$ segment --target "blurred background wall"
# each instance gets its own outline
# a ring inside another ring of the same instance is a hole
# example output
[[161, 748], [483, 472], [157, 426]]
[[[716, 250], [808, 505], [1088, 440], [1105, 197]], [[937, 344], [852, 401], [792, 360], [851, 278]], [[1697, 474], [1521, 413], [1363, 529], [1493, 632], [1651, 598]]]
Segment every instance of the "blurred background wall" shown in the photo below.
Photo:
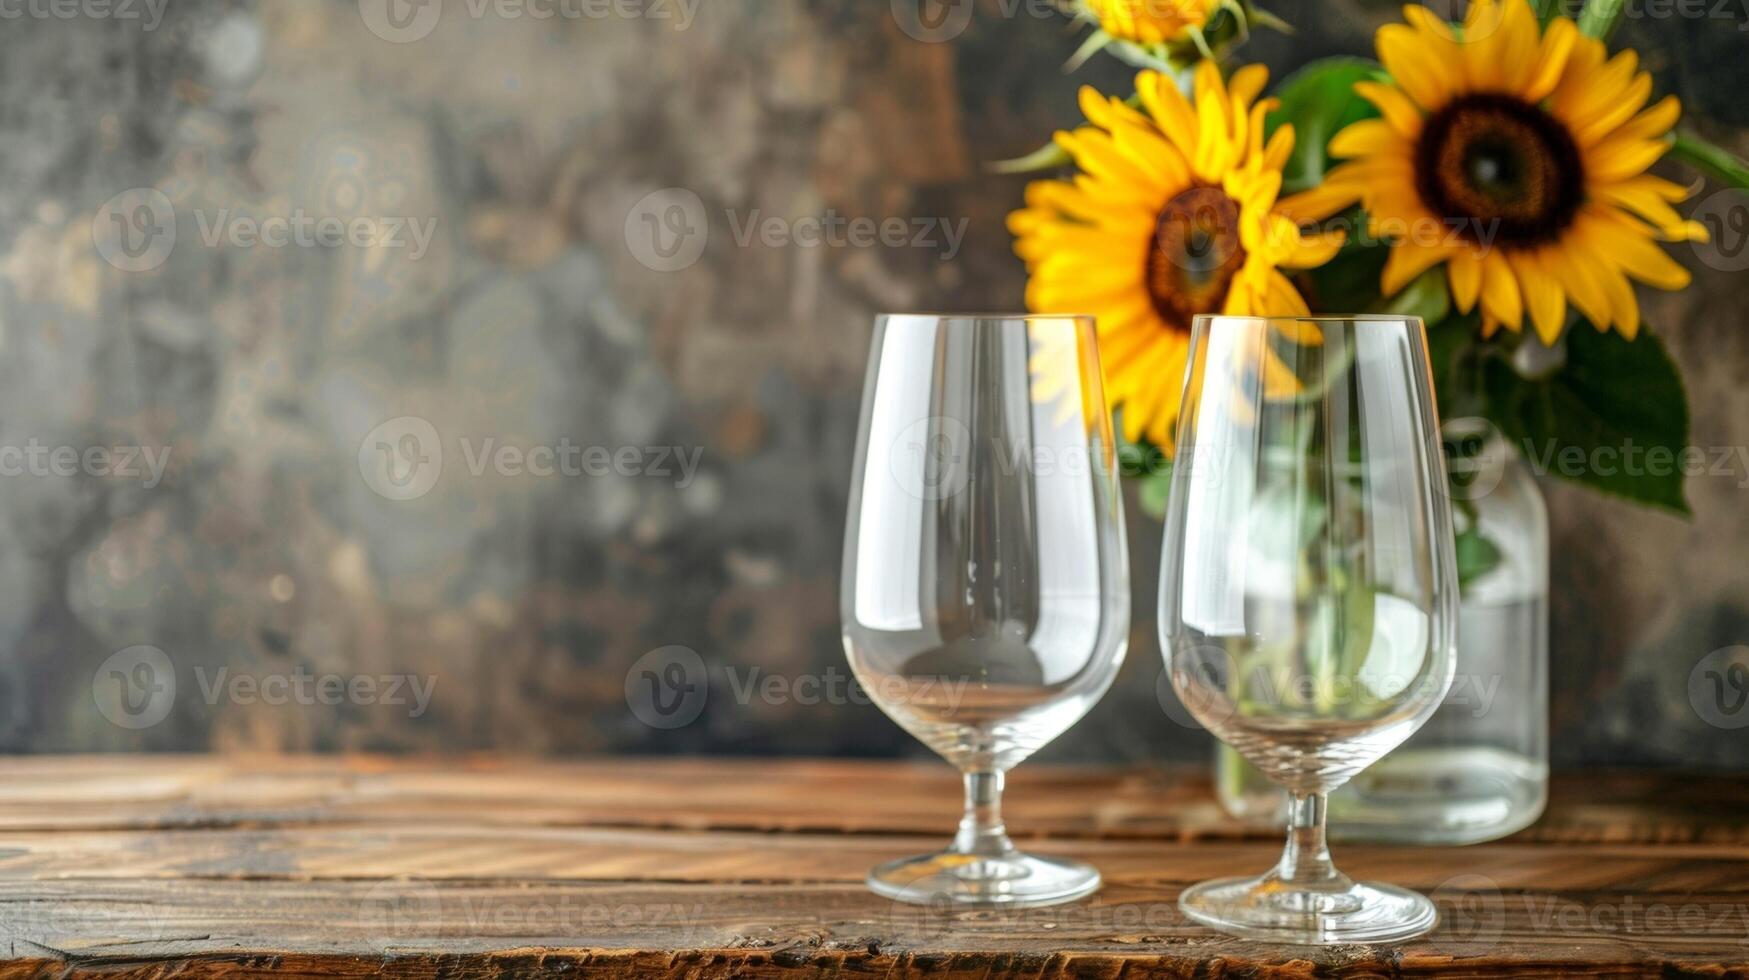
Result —
[[[921, 754], [923, 750], [849, 690], [838, 636], [836, 575], [869, 321], [878, 310], [1018, 308], [1024, 279], [1003, 225], [1024, 184], [983, 171], [1077, 121], [1075, 85], [1124, 86], [1127, 72], [1108, 58], [1062, 77], [1078, 34], [1018, 0], [978, 0], [950, 40], [919, 39], [885, 0], [459, 0], [428, 6], [353, 0], [5, 2], [0, 8], [0, 750], [248, 749]], [[1711, 650], [1749, 642], [1749, 471], [1740, 457], [1730, 473], [1691, 479], [1692, 522], [1650, 513], [1552, 484], [1554, 753], [1558, 762], [1749, 766], [1749, 740], [1706, 722], [1688, 701], [1690, 669]], [[1696, 287], [1643, 300], [1689, 383], [1697, 446], [1749, 446], [1749, 311], [1737, 253], [1679, 247]], [[1633, 4], [1623, 34], [1708, 136], [1749, 152], [1749, 14], [1734, 0], [1693, 17]], [[1128, 663], [1109, 697], [1046, 757], [1094, 761], [1202, 758], [1209, 742], [1162, 711], [1152, 609], [1159, 529], [1130, 507], [1136, 620]], [[1297, 35], [1260, 35], [1246, 51], [1278, 74], [1327, 52], [1370, 53], [1371, 30], [1397, 13], [1387, 2], [1274, 0]], [[872, 242], [851, 240], [849, 218], [900, 219]], [[804, 218], [826, 218], [815, 244]]]

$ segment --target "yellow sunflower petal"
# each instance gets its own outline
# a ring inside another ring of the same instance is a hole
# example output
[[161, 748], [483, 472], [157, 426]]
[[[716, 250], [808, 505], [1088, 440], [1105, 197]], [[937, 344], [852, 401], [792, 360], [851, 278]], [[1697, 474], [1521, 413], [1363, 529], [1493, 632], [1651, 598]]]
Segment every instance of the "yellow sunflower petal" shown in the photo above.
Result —
[[1229, 93], [1235, 100], [1248, 105], [1257, 98], [1267, 81], [1268, 73], [1266, 66], [1254, 64], [1243, 67], [1235, 72], [1228, 83]]
[[1352, 158], [1377, 153], [1408, 152], [1411, 145], [1393, 126], [1381, 119], [1372, 119], [1354, 123], [1340, 131], [1330, 142], [1329, 150], [1332, 155], [1347, 158]]
[[1576, 236], [1559, 247], [1545, 249], [1540, 254], [1541, 264], [1555, 279], [1572, 305], [1592, 324], [1606, 330], [1614, 318], [1609, 294], [1596, 274], [1597, 260]]
[[1600, 243], [1600, 250], [1632, 277], [1660, 289], [1677, 290], [1686, 287], [1691, 279], [1690, 273], [1667, 254], [1627, 217], [1604, 209], [1592, 208], [1581, 217], [1577, 226], [1580, 232]]
[[1453, 253], [1447, 264], [1447, 269], [1453, 300], [1459, 312], [1467, 313], [1474, 307], [1480, 291], [1483, 267], [1481, 258], [1466, 249]]
[[1431, 246], [1406, 241], [1393, 246], [1381, 276], [1381, 293], [1387, 297], [1394, 295], [1423, 272], [1446, 259], [1455, 251], [1455, 247], [1445, 245]]
[[1654, 177], [1643, 176], [1597, 187], [1592, 191], [1599, 199], [1619, 205], [1631, 211], [1655, 227], [1667, 238], [1676, 239], [1685, 237], [1687, 221], [1669, 204], [1660, 187], [1651, 182], [1668, 183]]
[[1519, 286], [1514, 272], [1501, 251], [1490, 248], [1481, 254], [1482, 274], [1480, 300], [1485, 316], [1508, 323], [1516, 330], [1522, 321], [1523, 311]]
[[1587, 159], [1586, 176], [1590, 180], [1598, 183], [1624, 180], [1642, 173], [1666, 153], [1669, 146], [1661, 141], [1641, 140], [1624, 142], [1612, 140], [1597, 146]]
[[1353, 86], [1354, 92], [1377, 107], [1387, 122], [1408, 140], [1415, 140], [1420, 134], [1424, 119], [1424, 113], [1404, 92], [1393, 86], [1369, 81], [1358, 81]]
[[1575, 140], [1582, 146], [1591, 146], [1611, 133], [1637, 113], [1644, 105], [1650, 95], [1652, 79], [1649, 73], [1641, 73], [1634, 78], [1619, 98], [1601, 111], [1586, 119], [1583, 124], [1574, 129]]
[[1423, 108], [1431, 111], [1443, 107], [1459, 84], [1457, 67], [1427, 54], [1419, 32], [1406, 25], [1388, 24], [1379, 29], [1375, 36], [1375, 45], [1380, 60], [1401, 89]]
[[1363, 194], [1361, 185], [1339, 179], [1340, 167], [1319, 186], [1281, 200], [1278, 204], [1278, 209], [1298, 222], [1303, 223], [1322, 220], [1343, 210], [1358, 202]]
[[1509, 258], [1517, 275], [1532, 322], [1540, 338], [1548, 345], [1553, 345], [1560, 335], [1565, 323], [1566, 299], [1557, 281], [1543, 266], [1536, 252], [1523, 251], [1510, 254]]
[[1142, 103], [1168, 140], [1176, 146], [1188, 157], [1195, 152], [1197, 145], [1197, 127], [1196, 114], [1176, 84], [1158, 72], [1149, 71], [1137, 76], [1137, 91]]
[[1671, 130], [1679, 120], [1681, 113], [1680, 99], [1670, 94], [1616, 130], [1613, 137], [1627, 139], [1660, 139]]
[[1558, 83], [1577, 42], [1581, 36], [1574, 21], [1564, 18], [1556, 18], [1549, 26], [1543, 36], [1539, 50], [1534, 59], [1535, 70], [1519, 93], [1527, 102], [1540, 102], [1552, 92]]

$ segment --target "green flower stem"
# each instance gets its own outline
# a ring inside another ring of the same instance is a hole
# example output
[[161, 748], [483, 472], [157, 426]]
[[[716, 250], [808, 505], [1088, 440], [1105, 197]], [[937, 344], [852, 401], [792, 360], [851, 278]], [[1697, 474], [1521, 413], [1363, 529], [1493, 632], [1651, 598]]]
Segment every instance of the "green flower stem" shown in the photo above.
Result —
[[1611, 36], [1618, 25], [1625, 8], [1624, 0], [1586, 0], [1577, 22], [1580, 32], [1586, 36], [1606, 40]]
[[1749, 189], [1749, 163], [1729, 152], [1707, 141], [1686, 133], [1678, 133], [1669, 152], [1670, 156], [1687, 163], [1723, 184], [1741, 189]]

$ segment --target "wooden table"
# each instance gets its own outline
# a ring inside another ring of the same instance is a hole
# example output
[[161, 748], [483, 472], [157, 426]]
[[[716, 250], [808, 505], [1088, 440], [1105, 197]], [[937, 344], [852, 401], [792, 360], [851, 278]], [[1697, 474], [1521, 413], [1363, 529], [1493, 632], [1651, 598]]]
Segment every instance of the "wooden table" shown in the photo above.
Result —
[[1183, 885], [1213, 875], [1263, 870], [1277, 856], [1274, 838], [1249, 837], [1218, 813], [1200, 772], [1021, 768], [1010, 783], [1009, 827], [1033, 848], [1095, 861], [1109, 884], [1091, 901], [1049, 910], [956, 913], [892, 904], [865, 892], [860, 878], [872, 863], [941, 845], [957, 816], [957, 783], [945, 766], [811, 761], [552, 761], [118, 756], [0, 760], [0, 976], [398, 975], [459, 977], [572, 975], [582, 970], [640, 976], [724, 977], [737, 975], [1176, 976], [1749, 976], [1749, 784], [1735, 779], [1614, 772], [1559, 779], [1549, 813], [1537, 827], [1508, 841], [1460, 849], [1339, 847], [1343, 868], [1431, 892], [1444, 919], [1432, 936], [1406, 945], [1300, 949], [1237, 941], [1186, 923], [1174, 904]]

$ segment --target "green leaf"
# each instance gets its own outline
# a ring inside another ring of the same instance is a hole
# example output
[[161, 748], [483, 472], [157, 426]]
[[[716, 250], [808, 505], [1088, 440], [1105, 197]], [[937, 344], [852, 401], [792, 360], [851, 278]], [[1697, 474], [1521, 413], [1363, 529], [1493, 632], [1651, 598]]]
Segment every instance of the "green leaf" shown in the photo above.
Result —
[[1518, 446], [1533, 469], [1637, 502], [1688, 516], [1681, 459], [1689, 439], [1689, 412], [1680, 374], [1657, 337], [1644, 330], [1632, 342], [1613, 332], [1601, 333], [1581, 322], [1566, 332], [1566, 364], [1541, 381], [1523, 378], [1506, 358], [1489, 358], [1481, 366], [1486, 415]]
[[1749, 189], [1749, 163], [1729, 152], [1707, 141], [1685, 133], [1678, 133], [1669, 151], [1669, 156], [1687, 163], [1721, 183], [1741, 189]]
[[1625, 9], [1624, 0], [1586, 0], [1578, 18], [1577, 25], [1581, 34], [1587, 37], [1608, 40], [1618, 24]]
[[1499, 565], [1503, 555], [1497, 547], [1476, 529], [1472, 528], [1455, 535], [1455, 554], [1460, 590], [1467, 590], [1472, 583], [1480, 579]]
[[1172, 467], [1169, 463], [1140, 478], [1138, 493], [1138, 499], [1144, 514], [1156, 520], [1164, 519], [1170, 491]]
[[1373, 306], [1377, 312], [1404, 316], [1418, 316], [1427, 324], [1436, 323], [1446, 318], [1451, 309], [1446, 273], [1443, 267], [1437, 266], [1424, 272], [1393, 296]]
[[1440, 416], [1445, 420], [1485, 414], [1478, 372], [1479, 358], [1485, 349], [1479, 338], [1479, 315], [1473, 313], [1466, 315], [1450, 316], [1428, 325], [1429, 356]]
[[[1383, 267], [1389, 255], [1389, 248], [1383, 245], [1362, 243], [1351, 239], [1331, 260], [1322, 266], [1300, 274], [1302, 294], [1314, 312], [1336, 314], [1368, 309], [1379, 301], [1379, 288]], [[1346, 227], [1364, 227], [1365, 217], [1359, 209], [1352, 209], [1340, 216], [1340, 224]]]
[[1292, 123], [1295, 129], [1295, 144], [1293, 152], [1284, 168], [1283, 193], [1294, 193], [1319, 185], [1329, 166], [1327, 143], [1338, 131], [1354, 122], [1378, 116], [1377, 108], [1353, 92], [1353, 83], [1363, 80], [1381, 80], [1386, 77], [1379, 63], [1363, 58], [1340, 56], [1313, 61], [1285, 78], [1274, 92], [1281, 104], [1269, 116], [1265, 127], [1272, 133], [1282, 123]]

